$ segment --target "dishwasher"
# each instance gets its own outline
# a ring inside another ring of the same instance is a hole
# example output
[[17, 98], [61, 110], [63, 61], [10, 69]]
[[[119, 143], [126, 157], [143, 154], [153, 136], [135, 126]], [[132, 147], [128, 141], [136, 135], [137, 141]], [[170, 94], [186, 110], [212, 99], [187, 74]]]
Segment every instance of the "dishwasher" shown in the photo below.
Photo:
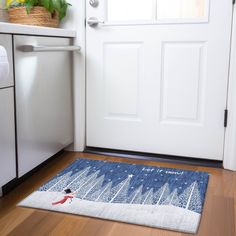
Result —
[[70, 51], [75, 49], [71, 46], [71, 39], [67, 38], [47, 37], [41, 37], [18, 35], [14, 35], [15, 75], [16, 109], [17, 142], [18, 160], [18, 177], [22, 176], [40, 164], [66, 147], [73, 142], [73, 127], [72, 94], [72, 55]]

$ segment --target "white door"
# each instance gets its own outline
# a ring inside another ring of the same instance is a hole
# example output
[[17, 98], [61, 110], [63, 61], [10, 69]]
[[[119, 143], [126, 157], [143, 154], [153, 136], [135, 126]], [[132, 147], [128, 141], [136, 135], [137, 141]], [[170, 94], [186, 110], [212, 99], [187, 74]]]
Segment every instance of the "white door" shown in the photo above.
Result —
[[[224, 127], [224, 111], [226, 107], [227, 83], [229, 60], [231, 26], [232, 14], [232, 0], [101, 0], [96, 8], [87, 1], [87, 99], [87, 146], [165, 154], [219, 160], [223, 159]], [[91, 16], [97, 18], [101, 23], [90, 26], [88, 20]]]

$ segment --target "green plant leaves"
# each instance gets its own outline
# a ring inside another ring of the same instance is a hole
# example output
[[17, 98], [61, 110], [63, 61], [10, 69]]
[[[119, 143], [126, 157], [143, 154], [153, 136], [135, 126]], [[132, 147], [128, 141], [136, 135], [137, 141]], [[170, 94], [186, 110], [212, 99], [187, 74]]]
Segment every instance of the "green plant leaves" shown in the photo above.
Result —
[[55, 8], [54, 8], [52, 0], [40, 0], [40, 5], [44, 7], [51, 13], [53, 13], [55, 10]]
[[60, 20], [64, 18], [66, 15], [69, 4], [70, 5], [72, 4], [67, 3], [66, 0], [52, 0], [53, 4], [53, 5], [55, 9], [58, 13], [59, 14], [59, 18]]
[[31, 9], [32, 9], [32, 7], [37, 5], [38, 4], [38, 0], [25, 0], [25, 4], [24, 2], [28, 15], [29, 14]]
[[66, 2], [68, 1], [64, 0], [25, 0], [25, 2], [20, 4], [15, 2], [13, 3], [15, 4], [11, 4], [10, 7], [19, 6], [19, 5], [24, 6], [25, 6], [28, 14], [29, 14], [33, 6], [40, 6], [44, 7], [51, 13], [57, 12], [60, 20], [61, 20], [65, 17], [67, 12], [68, 6], [70, 6], [72, 5]]
[[24, 3], [21, 3], [15, 0], [14, 0], [7, 2], [6, 7], [6, 9], [7, 9], [11, 7], [17, 7], [24, 6]]

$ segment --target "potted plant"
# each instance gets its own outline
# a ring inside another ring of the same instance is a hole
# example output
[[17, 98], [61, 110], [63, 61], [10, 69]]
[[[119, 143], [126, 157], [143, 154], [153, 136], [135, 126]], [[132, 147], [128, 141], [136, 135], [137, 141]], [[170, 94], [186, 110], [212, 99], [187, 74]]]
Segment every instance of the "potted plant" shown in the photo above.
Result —
[[32, 25], [51, 27], [58, 27], [59, 21], [63, 19], [66, 15], [69, 4], [66, 0], [7, 0], [7, 8], [8, 10], [9, 22], [14, 23]]

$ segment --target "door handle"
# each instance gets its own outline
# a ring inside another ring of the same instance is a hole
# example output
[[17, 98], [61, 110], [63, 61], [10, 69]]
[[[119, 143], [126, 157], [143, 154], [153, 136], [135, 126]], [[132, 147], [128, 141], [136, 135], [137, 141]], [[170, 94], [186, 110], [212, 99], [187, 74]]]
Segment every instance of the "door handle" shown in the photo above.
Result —
[[91, 27], [95, 27], [99, 24], [104, 24], [105, 22], [96, 18], [97, 17], [91, 17], [87, 20], [87, 24]]

